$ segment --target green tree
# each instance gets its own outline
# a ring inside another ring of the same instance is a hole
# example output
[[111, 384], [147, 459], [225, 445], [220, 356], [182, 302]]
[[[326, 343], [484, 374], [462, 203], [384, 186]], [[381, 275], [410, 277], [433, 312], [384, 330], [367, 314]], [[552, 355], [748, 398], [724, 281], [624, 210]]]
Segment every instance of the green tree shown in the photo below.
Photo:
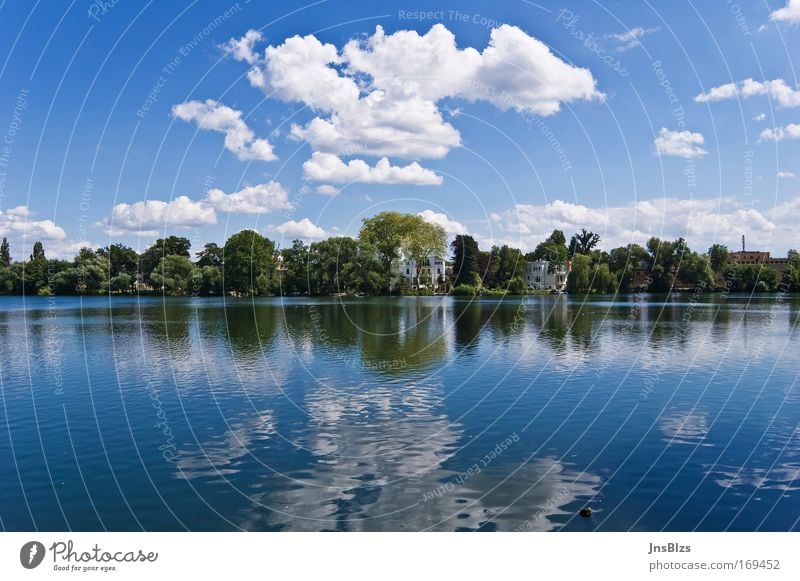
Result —
[[453, 252], [453, 259], [454, 285], [474, 285], [475, 279], [479, 272], [479, 249], [478, 244], [472, 236], [466, 235], [457, 235], [450, 246]]
[[511, 279], [508, 285], [508, 293], [519, 295], [520, 294], [525, 294], [526, 288], [525, 281], [520, 276], [516, 276]]
[[263, 293], [269, 290], [271, 273], [274, 266], [274, 257], [275, 247], [273, 242], [267, 238], [252, 230], [243, 230], [231, 236], [226, 242], [223, 249], [223, 278], [225, 290], [243, 294]]
[[217, 266], [208, 265], [200, 267], [198, 265], [194, 270], [192, 283], [193, 289], [197, 289], [198, 293], [205, 296], [212, 295], [218, 295], [222, 293], [222, 273], [221, 268]]
[[138, 255], [134, 249], [122, 244], [118, 243], [97, 250], [97, 255], [108, 259], [110, 271], [109, 274], [111, 278], [116, 277], [121, 274], [128, 274], [131, 280], [132, 285], [138, 270]]
[[191, 244], [188, 238], [174, 236], [170, 236], [164, 239], [159, 239], [140, 256], [139, 263], [139, 273], [142, 279], [146, 283], [151, 283], [150, 275], [163, 258], [167, 256], [174, 255], [189, 257], [190, 253]]
[[22, 285], [21, 274], [21, 264], [18, 263], [5, 267], [0, 268], [0, 295], [20, 294]]
[[196, 263], [198, 267], [203, 267], [210, 266], [221, 267], [223, 259], [223, 248], [212, 242], [204, 244], [204, 249], [196, 253], [198, 259]]
[[519, 249], [511, 247], [507, 245], [492, 248], [491, 257], [495, 262], [496, 266], [491, 284], [492, 288], [506, 288], [514, 277], [524, 275], [526, 262], [522, 253]]
[[618, 280], [616, 276], [611, 273], [608, 263], [600, 263], [593, 266], [590, 277], [591, 279], [591, 288], [594, 292], [606, 294], [613, 293], [617, 291]]
[[47, 268], [48, 264], [45, 255], [45, 251], [42, 242], [38, 241], [34, 244], [30, 260], [22, 264], [22, 287], [24, 294], [38, 294], [39, 290], [48, 286], [48, 272]]
[[[573, 256], [577, 253], [578, 254], [588, 255], [596, 247], [600, 240], [600, 236], [597, 234], [582, 228], [580, 232], [572, 236], [568, 251], [568, 256]], [[553, 235], [551, 235], [551, 241], [556, 242], [553, 240]]]
[[708, 249], [708, 255], [712, 269], [715, 271], [722, 271], [730, 262], [730, 254], [727, 246], [725, 245], [715, 243]]
[[364, 219], [359, 235], [359, 239], [376, 252], [377, 258], [381, 265], [381, 270], [383, 290], [388, 291], [392, 284], [392, 263], [400, 257], [404, 242], [416, 219], [422, 220], [418, 217], [393, 211], [386, 211], [369, 218]]
[[498, 247], [494, 247], [489, 251], [480, 251], [478, 255], [478, 266], [481, 279], [481, 286], [487, 287], [493, 285], [496, 278], [497, 264], [497, 257], [494, 250]]
[[6, 268], [10, 266], [12, 262], [10, 251], [10, 246], [6, 238], [4, 237], [0, 246], [0, 268]]
[[133, 277], [126, 273], [122, 272], [109, 280], [109, 291], [117, 293], [125, 293], [130, 290], [134, 281]]
[[291, 294], [304, 293], [309, 291], [309, 248], [302, 240], [297, 239], [292, 242], [292, 246], [281, 250], [280, 253], [280, 274], [279, 287], [283, 294]]
[[680, 267], [685, 255], [691, 252], [683, 237], [671, 242], [662, 240], [653, 236], [647, 243], [647, 248], [650, 255], [648, 260], [651, 267], [650, 276], [653, 281], [650, 286], [654, 292], [668, 292], [672, 289], [678, 277]]
[[[416, 262], [417, 288], [421, 283], [421, 271], [419, 267], [429, 263], [429, 257], [443, 257], [446, 249], [446, 232], [442, 226], [430, 223], [414, 215], [415, 220], [411, 220], [411, 227], [402, 241], [404, 253]], [[433, 285], [437, 283], [436, 279], [432, 281]], [[435, 273], [431, 273], [432, 278]]]
[[45, 259], [45, 253], [43, 245], [41, 241], [34, 242], [34, 244], [32, 253], [30, 257], [31, 261], [39, 259]]
[[684, 256], [679, 269], [679, 278], [685, 283], [697, 288], [712, 290], [715, 286], [715, 273], [711, 264], [711, 259], [707, 256], [702, 256], [693, 252], [687, 252]]
[[566, 264], [569, 257], [569, 251], [565, 243], [565, 238], [562, 230], [554, 230], [548, 238], [537, 246], [530, 258], [534, 260], [545, 260], [551, 262], [551, 269], [558, 265]]
[[154, 285], [165, 293], [170, 294], [183, 294], [190, 288], [193, 277], [193, 272], [194, 266], [186, 255], [169, 255], [163, 257], [151, 274], [151, 280]]
[[334, 237], [311, 244], [309, 256], [308, 279], [311, 294], [353, 293], [358, 292], [373, 292], [371, 285], [375, 284], [380, 285], [380, 265], [375, 258], [368, 258], [375, 255], [371, 249], [363, 253], [359, 242], [349, 237]]
[[646, 267], [649, 265], [645, 262], [649, 259], [649, 253], [645, 248], [637, 244], [628, 244], [627, 246], [612, 249], [609, 253], [609, 267], [611, 271], [619, 281], [620, 291], [627, 292], [633, 290], [633, 270], [640, 267], [644, 262]]
[[590, 257], [578, 254], [573, 257], [571, 270], [567, 280], [567, 292], [571, 294], [584, 294], [589, 292], [591, 283], [590, 274]]
[[107, 288], [109, 277], [110, 267], [109, 258], [98, 254], [90, 248], [81, 248], [73, 263], [73, 267], [78, 271], [78, 285], [77, 290], [80, 292], [96, 293]]

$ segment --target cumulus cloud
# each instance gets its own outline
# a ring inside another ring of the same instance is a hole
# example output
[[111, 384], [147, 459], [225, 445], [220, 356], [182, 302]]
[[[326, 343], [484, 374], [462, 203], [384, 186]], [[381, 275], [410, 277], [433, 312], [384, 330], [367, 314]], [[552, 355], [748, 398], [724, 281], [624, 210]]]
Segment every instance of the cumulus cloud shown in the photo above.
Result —
[[558, 200], [542, 205], [519, 204], [509, 211], [493, 214], [491, 218], [498, 238], [531, 251], [555, 229], [562, 229], [568, 236], [584, 227], [601, 235], [601, 247], [608, 249], [631, 243], [644, 243], [652, 236], [670, 239], [684, 236], [693, 249], [703, 251], [716, 242], [726, 244], [731, 248], [738, 247], [742, 234], [746, 234], [750, 245], [754, 248], [783, 252], [787, 248], [796, 246], [796, 216], [800, 208], [800, 196], [768, 210], [760, 211], [751, 207], [742, 207], [733, 199], [687, 199], [659, 198], [610, 207], [594, 207]]
[[216, 213], [212, 207], [201, 201], [194, 201], [186, 196], [180, 196], [168, 202], [157, 200], [142, 201], [131, 204], [121, 203], [114, 206], [109, 217], [97, 224], [109, 235], [121, 235], [135, 233], [146, 235], [154, 235], [166, 228], [183, 228], [215, 224], [217, 220]]
[[661, 155], [688, 158], [700, 157], [707, 154], [706, 150], [700, 147], [704, 142], [704, 138], [702, 134], [686, 130], [682, 131], [671, 131], [663, 127], [654, 141], [656, 151]]
[[769, 128], [762, 131], [759, 137], [759, 141], [767, 141], [765, 140], [779, 141], [787, 139], [790, 140], [800, 139], [800, 124], [790, 124], [784, 127]]
[[780, 171], [776, 174], [778, 178], [794, 178], [796, 177], [794, 173], [786, 171]]
[[460, 235], [467, 234], [467, 228], [462, 224], [449, 218], [447, 214], [435, 212], [429, 209], [427, 209], [417, 214], [426, 221], [430, 223], [442, 226], [450, 238], [456, 235]]
[[735, 98], [748, 98], [752, 96], [768, 95], [782, 107], [800, 107], [800, 91], [790, 86], [782, 79], [778, 79], [767, 81], [756, 81], [749, 78], [741, 82], [724, 84], [713, 88], [706, 93], [702, 93], [694, 97], [694, 102], [715, 102]]
[[34, 213], [25, 206], [18, 206], [4, 211], [0, 210], [0, 236], [16, 240], [24, 238], [35, 240], [62, 240], [66, 238], [66, 232], [51, 220], [32, 220]]
[[786, 6], [771, 13], [770, 18], [774, 21], [795, 24], [800, 23], [800, 0], [788, 0], [787, 5]]
[[254, 132], [242, 119], [242, 113], [211, 99], [204, 101], [189, 101], [173, 106], [172, 111], [173, 116], [187, 122], [196, 122], [199, 128], [219, 132], [225, 134], [224, 145], [227, 150], [232, 152], [241, 160], [253, 160], [270, 161], [278, 159], [273, 152], [271, 144], [265, 139], [256, 138]]
[[240, 191], [228, 194], [219, 189], [213, 189], [208, 192], [205, 200], [208, 205], [221, 212], [248, 214], [263, 214], [282, 209], [289, 209], [293, 207], [289, 200], [288, 194], [282, 185], [276, 182], [268, 182], [268, 183], [245, 187]]
[[330, 196], [334, 196], [339, 193], [339, 189], [329, 184], [324, 184], [317, 187], [315, 191], [321, 195]]
[[757, 114], [757, 115], [753, 117], [753, 121], [764, 121], [762, 120], [766, 119], [766, 114], [762, 112], [763, 113]]
[[648, 34], [658, 31], [660, 27], [647, 28], [639, 27], [635, 27], [623, 33], [606, 35], [607, 38], [610, 38], [618, 42], [617, 51], [622, 52], [640, 46], [642, 38]]
[[329, 153], [314, 152], [311, 159], [303, 163], [304, 174], [309, 179], [317, 181], [327, 181], [337, 183], [361, 182], [365, 183], [390, 184], [438, 185], [442, 183], [442, 178], [431, 170], [423, 168], [416, 162], [403, 166], [392, 166], [386, 157], [380, 159], [374, 167], [368, 165], [365, 161], [358, 159], [351, 160], [346, 163], [337, 156]]
[[304, 218], [298, 221], [290, 220], [272, 228], [277, 232], [288, 238], [297, 238], [305, 240], [313, 240], [325, 238], [328, 234], [323, 229], [316, 225], [307, 218]]
[[261, 89], [269, 96], [289, 102], [302, 102], [318, 114], [306, 124], [292, 126], [291, 136], [309, 142], [315, 151], [342, 156], [355, 154], [396, 157], [408, 159], [440, 158], [462, 143], [457, 130], [443, 119], [438, 102], [447, 97], [490, 102], [501, 109], [513, 109], [547, 115], [557, 112], [562, 103], [603, 98], [590, 71], [569, 64], [555, 56], [544, 43], [513, 26], [504, 25], [491, 31], [488, 45], [481, 52], [471, 47], [459, 49], [451, 32], [439, 23], [423, 35], [404, 29], [388, 35], [380, 26], [368, 38], [351, 40], [340, 50], [334, 45], [320, 42], [314, 35], [290, 37], [278, 46], [267, 46], [263, 57], [252, 62], [253, 51], [246, 34], [231, 51], [234, 57], [253, 65], [247, 75], [252, 85]]
[[258, 56], [254, 49], [255, 44], [261, 41], [263, 36], [261, 32], [256, 30], [249, 30], [242, 38], [233, 38], [222, 45], [223, 50], [227, 53], [232, 55], [234, 59], [253, 64], [258, 60]]

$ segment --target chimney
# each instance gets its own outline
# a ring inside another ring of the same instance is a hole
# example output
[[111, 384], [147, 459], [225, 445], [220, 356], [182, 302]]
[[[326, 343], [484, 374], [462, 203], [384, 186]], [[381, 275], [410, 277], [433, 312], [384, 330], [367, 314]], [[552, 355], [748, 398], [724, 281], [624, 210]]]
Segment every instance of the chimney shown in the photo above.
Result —
[[745, 252], [745, 235], [742, 235], [742, 252]]

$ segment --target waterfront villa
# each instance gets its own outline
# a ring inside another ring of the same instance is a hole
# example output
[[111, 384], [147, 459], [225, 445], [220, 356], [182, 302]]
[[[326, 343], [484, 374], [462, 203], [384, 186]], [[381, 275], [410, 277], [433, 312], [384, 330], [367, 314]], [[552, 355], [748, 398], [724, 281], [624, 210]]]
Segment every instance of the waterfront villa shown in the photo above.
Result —
[[551, 263], [546, 260], [537, 260], [532, 262], [528, 262], [525, 273], [525, 281], [527, 288], [535, 290], [544, 290], [563, 291], [566, 287], [568, 273], [568, 269], [566, 265], [557, 264]]
[[435, 256], [430, 256], [427, 262], [418, 266], [415, 259], [401, 259], [395, 267], [395, 272], [401, 277], [407, 279], [414, 289], [418, 283], [420, 288], [435, 287], [448, 281], [449, 269], [448, 263], [445, 259]]

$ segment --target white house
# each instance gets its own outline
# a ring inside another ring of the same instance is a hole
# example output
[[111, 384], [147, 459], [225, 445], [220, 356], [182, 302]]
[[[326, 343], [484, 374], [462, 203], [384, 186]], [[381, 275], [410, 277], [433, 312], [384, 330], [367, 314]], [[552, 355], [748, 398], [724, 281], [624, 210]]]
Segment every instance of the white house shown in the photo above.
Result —
[[561, 291], [565, 290], [568, 273], [567, 266], [552, 264], [546, 260], [539, 260], [527, 263], [525, 275], [526, 286], [531, 289], [538, 290], [552, 290]]
[[418, 267], [415, 259], [401, 259], [397, 264], [396, 270], [398, 275], [409, 281], [412, 285], [416, 285], [418, 280], [421, 287], [432, 286], [436, 286], [447, 281], [447, 263], [444, 259], [434, 256], [429, 256], [427, 264], [423, 264]]

